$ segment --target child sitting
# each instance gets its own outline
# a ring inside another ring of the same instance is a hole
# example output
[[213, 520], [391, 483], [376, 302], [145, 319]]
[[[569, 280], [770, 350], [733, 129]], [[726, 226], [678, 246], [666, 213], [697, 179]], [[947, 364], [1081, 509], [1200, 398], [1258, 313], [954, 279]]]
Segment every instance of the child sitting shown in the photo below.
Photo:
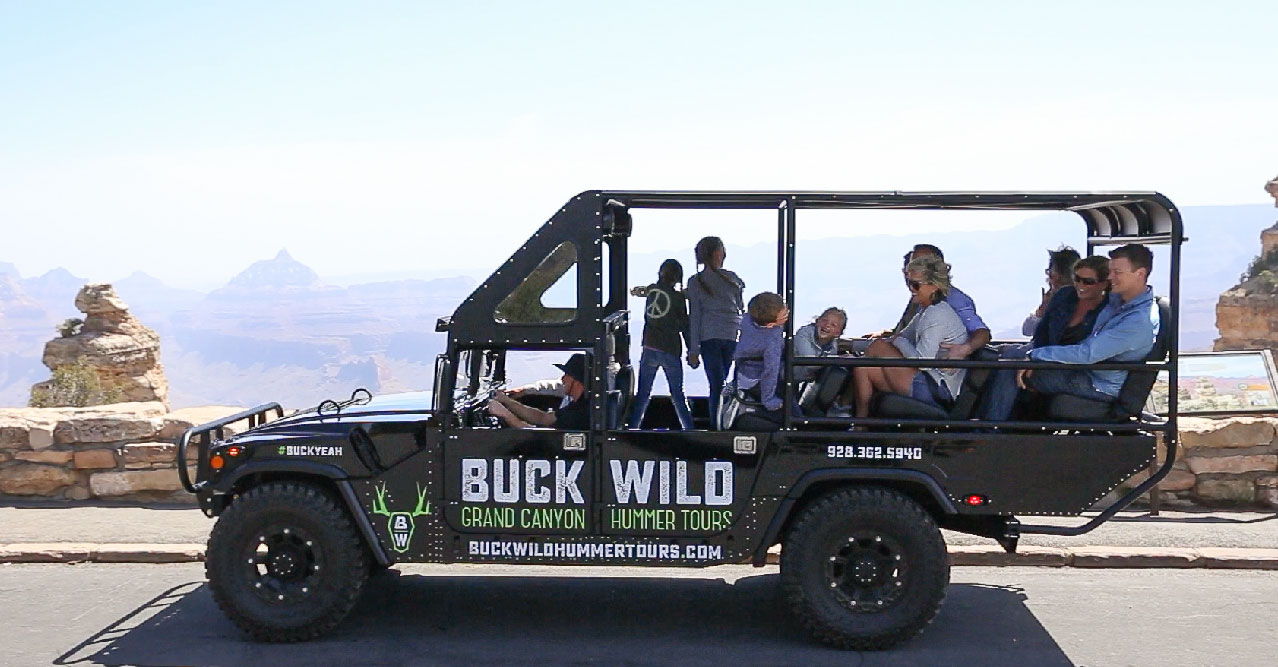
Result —
[[782, 366], [785, 342], [783, 326], [789, 318], [789, 310], [781, 296], [771, 292], [762, 292], [751, 299], [741, 321], [738, 343], [734, 354], [736, 387], [753, 395], [757, 391], [760, 400], [768, 412], [778, 414], [783, 404], [783, 399], [778, 390], [782, 382]]

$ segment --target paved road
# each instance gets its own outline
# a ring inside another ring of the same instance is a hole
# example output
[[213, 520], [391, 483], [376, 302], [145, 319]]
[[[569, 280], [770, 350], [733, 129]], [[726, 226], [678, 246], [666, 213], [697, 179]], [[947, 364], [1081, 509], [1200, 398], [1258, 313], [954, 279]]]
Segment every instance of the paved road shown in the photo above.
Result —
[[942, 614], [923, 635], [891, 652], [858, 654], [832, 650], [810, 642], [779, 609], [776, 569], [729, 566], [700, 570], [676, 570], [469, 566], [410, 566], [375, 579], [351, 618], [327, 639], [302, 645], [264, 645], [247, 642], [216, 608], [204, 584], [201, 565], [0, 565], [0, 618], [6, 619], [6, 640], [0, 643], [0, 665], [61, 665], [412, 664], [471, 665], [539, 664], [944, 665], [1272, 665], [1278, 642], [1272, 620], [1278, 613], [1278, 572], [957, 568]]

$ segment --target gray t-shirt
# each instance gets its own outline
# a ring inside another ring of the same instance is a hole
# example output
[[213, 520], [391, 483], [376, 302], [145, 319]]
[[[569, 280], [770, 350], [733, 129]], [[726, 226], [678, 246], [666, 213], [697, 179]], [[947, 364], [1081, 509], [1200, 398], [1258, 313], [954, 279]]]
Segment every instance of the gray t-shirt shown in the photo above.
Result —
[[744, 282], [733, 272], [723, 269], [716, 272], [708, 269], [694, 275], [688, 282], [686, 291], [689, 303], [689, 320], [690, 338], [688, 342], [689, 354], [700, 354], [701, 340], [722, 339], [736, 341], [744, 308], [743, 298]]
[[[927, 307], [915, 316], [891, 342], [908, 358], [936, 359], [941, 354], [941, 343], [957, 344], [966, 343], [968, 339], [967, 328], [949, 303], [944, 301]], [[967, 369], [946, 369], [924, 368], [922, 372], [926, 372], [939, 383], [944, 384], [953, 397], [957, 397]]]
[[[799, 328], [795, 333], [793, 339], [795, 356], [823, 357], [833, 355], [837, 352], [837, 339], [833, 339], [828, 343], [822, 346], [817, 340], [816, 323], [811, 323]], [[807, 381], [812, 379], [818, 374], [820, 367], [794, 365], [793, 376], [796, 381]]]

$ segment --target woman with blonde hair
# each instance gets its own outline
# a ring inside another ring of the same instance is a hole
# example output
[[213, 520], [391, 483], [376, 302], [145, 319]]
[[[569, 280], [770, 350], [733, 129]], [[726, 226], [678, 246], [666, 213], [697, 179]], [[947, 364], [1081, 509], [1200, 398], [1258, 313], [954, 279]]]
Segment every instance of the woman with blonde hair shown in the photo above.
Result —
[[[911, 260], [906, 268], [907, 283], [912, 295], [912, 301], [920, 310], [891, 342], [906, 358], [933, 359], [942, 356], [942, 344], [962, 344], [968, 341], [968, 333], [962, 321], [945, 299], [951, 289], [950, 266], [937, 256], [922, 256]], [[854, 368], [855, 416], [861, 418], [868, 417], [871, 399], [875, 391], [901, 394], [940, 407], [946, 407], [958, 394], [965, 375], [965, 369], [949, 369], [863, 366]]]

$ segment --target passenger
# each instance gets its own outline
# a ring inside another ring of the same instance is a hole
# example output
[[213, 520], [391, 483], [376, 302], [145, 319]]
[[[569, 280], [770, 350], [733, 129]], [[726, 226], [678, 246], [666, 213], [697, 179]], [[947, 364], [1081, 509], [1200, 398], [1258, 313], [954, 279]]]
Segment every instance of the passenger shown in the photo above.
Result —
[[696, 369], [704, 356], [705, 372], [709, 386], [711, 424], [716, 423], [718, 402], [737, 344], [737, 337], [742, 315], [744, 282], [734, 273], [722, 268], [726, 255], [724, 244], [719, 237], [707, 236], [698, 241], [695, 248], [696, 264], [706, 267], [689, 280], [687, 290], [690, 312], [690, 334], [687, 359], [690, 366]]
[[667, 259], [661, 264], [657, 283], [632, 291], [637, 296], [646, 296], [645, 316], [637, 391], [629, 421], [629, 428], [638, 429], [650, 400], [654, 379], [659, 368], [664, 371], [677, 418], [683, 430], [692, 430], [693, 422], [683, 390], [683, 342], [689, 340], [689, 320], [686, 299], [679, 287], [683, 281], [682, 265], [674, 259]]
[[[1153, 260], [1152, 253], [1143, 245], [1129, 244], [1110, 251], [1109, 279], [1112, 290], [1096, 318], [1094, 331], [1083, 342], [1067, 345], [1050, 345], [1033, 349], [1029, 353], [1030, 360], [1058, 362], [1068, 364], [1090, 364], [1104, 362], [1140, 362], [1147, 357], [1156, 340], [1160, 325], [1159, 311], [1148, 282]], [[1061, 368], [1035, 371], [1023, 369], [1017, 371], [1016, 384], [1023, 389], [1030, 389], [1046, 394], [1068, 394], [1087, 399], [1109, 402], [1115, 401], [1126, 378], [1126, 371]], [[995, 406], [1004, 412], [992, 412], [986, 417], [995, 420], [1006, 419], [1010, 413], [1012, 401], [1006, 400]]]
[[1054, 251], [1049, 250], [1049, 263], [1045, 271], [1048, 288], [1041, 290], [1041, 302], [1037, 309], [1025, 318], [1021, 332], [1027, 336], [1034, 336], [1037, 328], [1054, 296], [1061, 291], [1069, 292], [1067, 288], [1071, 286], [1071, 272], [1074, 265], [1080, 258], [1080, 254], [1070, 246], [1063, 245]]
[[[950, 286], [948, 293], [943, 298], [952, 308], [961, 321], [968, 335], [967, 342], [960, 344], [942, 344], [943, 353], [940, 358], [957, 359], [964, 359], [991, 342], [991, 331], [977, 313], [973, 299], [957, 287]], [[944, 262], [944, 255], [938, 247], [928, 244], [916, 244], [911, 253], [911, 260], [923, 257], [934, 257]], [[911, 298], [911, 305], [917, 306]], [[907, 306], [907, 315], [911, 306]], [[903, 325], [899, 321], [898, 328]]]
[[548, 427], [571, 430], [588, 430], [590, 426], [590, 404], [587, 386], [587, 358], [584, 353], [573, 354], [565, 364], [555, 364], [563, 373], [561, 381], [569, 401], [557, 411], [544, 411], [524, 405], [505, 393], [497, 392], [487, 405], [490, 414], [499, 418], [506, 426], [514, 428]]
[[[962, 345], [942, 345], [943, 358], [954, 359], [964, 359], [990, 342], [991, 333], [988, 327], [978, 315], [972, 298], [956, 287], [951, 286], [949, 293], [945, 298], [963, 323], [968, 335], [968, 342]], [[889, 339], [898, 335], [921, 309], [912, 297], [906, 306], [896, 326], [892, 329], [876, 333], [854, 342], [852, 347], [854, 354], [876, 357], [900, 357], [891, 347], [878, 339]], [[907, 268], [912, 259], [922, 257], [935, 257], [944, 261], [943, 252], [933, 244], [916, 244], [904, 257], [902, 274], [908, 287], [910, 281]]]
[[[1073, 345], [1084, 341], [1092, 332], [1099, 314], [1106, 304], [1109, 290], [1109, 260], [1101, 256], [1090, 256], [1079, 260], [1073, 266], [1072, 289], [1058, 291], [1046, 309], [1029, 343], [1025, 345], [1006, 346], [1001, 356], [1008, 359], [1027, 359], [1030, 349], [1055, 345]], [[1008, 419], [1016, 409], [1015, 404], [1017, 397], [1015, 369], [996, 369], [987, 382], [982, 405], [977, 412], [981, 419], [1002, 421]]]
[[784, 402], [781, 387], [785, 336], [783, 327], [789, 317], [789, 310], [781, 296], [771, 292], [763, 292], [750, 299], [748, 312], [741, 320], [740, 339], [733, 358], [736, 362], [735, 379], [737, 388], [752, 395], [756, 394], [768, 413], [762, 416], [779, 420], [781, 408]]
[[[908, 358], [932, 359], [941, 357], [945, 344], [959, 349], [968, 343], [969, 335], [964, 323], [946, 297], [953, 294], [948, 264], [934, 254], [913, 257], [907, 267], [907, 278], [916, 314], [890, 343], [897, 351], [897, 356]], [[853, 386], [855, 394], [855, 415], [859, 418], [868, 417], [872, 396], [876, 391], [902, 394], [939, 407], [952, 401], [959, 391], [966, 371], [962, 369], [855, 367], [853, 371]]]
[[[844, 332], [847, 321], [846, 311], [836, 307], [829, 307], [813, 322], [800, 328], [794, 333], [794, 356], [817, 357], [832, 356], [837, 353], [837, 340]], [[820, 367], [795, 365], [793, 375], [796, 382], [812, 381], [819, 372]]]
[[1109, 260], [1101, 255], [1077, 260], [1072, 266], [1072, 289], [1059, 290], [1049, 304], [1034, 331], [1031, 343], [1034, 348], [1056, 345], [1072, 345], [1082, 342], [1091, 334], [1097, 317], [1104, 306], [1109, 292]]

